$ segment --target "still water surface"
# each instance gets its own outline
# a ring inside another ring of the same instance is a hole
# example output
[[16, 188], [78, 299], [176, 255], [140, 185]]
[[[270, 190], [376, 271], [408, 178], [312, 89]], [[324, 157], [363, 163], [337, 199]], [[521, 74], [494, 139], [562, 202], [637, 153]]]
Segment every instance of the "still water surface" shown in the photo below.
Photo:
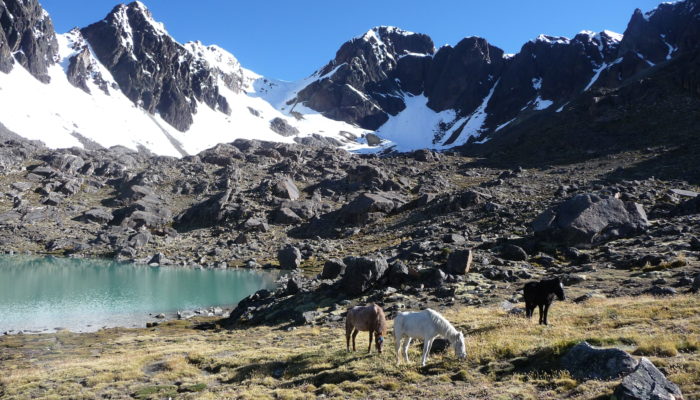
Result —
[[272, 289], [277, 275], [273, 273], [248, 270], [198, 270], [178, 268], [158, 268], [113, 262], [106, 260], [91, 260], [13, 256], [1, 256], [0, 261], [0, 333], [7, 331], [50, 331], [61, 328], [77, 331], [92, 331], [105, 327], [125, 326], [143, 326], [148, 321], [154, 321], [153, 314], [190, 310], [204, 307], [233, 305], [245, 297], [263, 288]]

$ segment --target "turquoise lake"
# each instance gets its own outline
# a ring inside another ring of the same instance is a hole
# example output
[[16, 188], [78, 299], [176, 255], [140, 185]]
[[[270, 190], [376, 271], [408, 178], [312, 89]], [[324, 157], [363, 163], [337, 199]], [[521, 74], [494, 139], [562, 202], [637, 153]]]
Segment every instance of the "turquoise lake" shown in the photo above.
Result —
[[274, 288], [278, 273], [249, 270], [202, 270], [178, 268], [165, 268], [119, 263], [106, 260], [91, 260], [47, 257], [1, 256], [0, 261], [0, 332], [39, 332], [66, 329], [77, 332], [92, 331], [105, 327], [143, 327], [147, 321], [156, 321], [152, 315], [217, 306], [232, 306], [245, 297], [263, 288], [268, 289]]

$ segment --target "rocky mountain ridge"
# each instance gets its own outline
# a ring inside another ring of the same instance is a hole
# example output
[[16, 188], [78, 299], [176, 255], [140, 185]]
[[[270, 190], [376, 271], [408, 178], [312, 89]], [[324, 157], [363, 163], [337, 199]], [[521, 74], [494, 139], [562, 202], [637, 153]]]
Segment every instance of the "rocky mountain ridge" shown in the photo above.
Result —
[[[180, 44], [157, 22], [142, 2], [116, 6], [103, 20], [65, 35], [55, 35], [50, 18], [36, 1], [5, 0], [1, 7], [0, 69], [9, 74], [15, 60], [43, 83], [64, 79], [60, 73], [49, 71], [56, 62], [61, 64], [68, 82], [90, 95], [89, 83], [110, 96], [109, 86], [129, 101], [123, 107], [136, 107], [148, 120], [149, 140], [125, 140], [123, 144], [133, 148], [145, 148], [160, 154], [185, 155], [240, 137], [280, 141], [325, 136], [349, 148], [358, 148], [349, 141], [372, 130], [389, 146], [401, 151], [427, 147], [439, 149], [488, 140], [543, 114], [554, 120], [591, 92], [611, 92], [664, 70], [670, 62], [697, 51], [698, 15], [696, 0], [665, 3], [647, 13], [636, 9], [624, 33], [582, 31], [572, 39], [542, 35], [524, 44], [519, 53], [510, 56], [483, 38], [469, 36], [453, 46], [435, 47], [429, 36], [392, 27], [377, 27], [343, 44], [330, 62], [306, 79], [291, 83], [272, 80], [245, 70], [231, 54], [215, 46], [205, 46], [197, 42]], [[46, 138], [51, 146], [85, 145], [84, 137], [105, 146], [108, 141], [83, 127], [82, 121], [60, 114], [67, 139]], [[9, 116], [0, 115], [8, 129], [30, 138], [45, 138]], [[216, 131], [202, 147], [192, 143], [205, 131]], [[280, 120], [290, 127], [284, 135], [278, 133]], [[58, 45], [67, 43], [74, 47], [70, 52]]]

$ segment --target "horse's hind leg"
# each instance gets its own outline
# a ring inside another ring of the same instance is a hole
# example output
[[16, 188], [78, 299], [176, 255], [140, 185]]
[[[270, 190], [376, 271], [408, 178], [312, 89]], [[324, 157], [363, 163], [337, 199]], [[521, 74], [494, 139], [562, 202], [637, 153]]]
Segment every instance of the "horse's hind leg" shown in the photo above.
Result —
[[350, 340], [352, 328], [349, 328], [347, 325], [346, 327], [346, 349], [349, 353], [350, 349]]
[[368, 353], [371, 353], [372, 343], [373, 336], [373, 332], [370, 328], [369, 335], [369, 344]]
[[401, 347], [401, 342], [403, 338], [401, 337], [397, 337], [396, 333], [395, 335], [395, 349], [397, 357], [397, 364], [400, 364], [401, 360], [401, 351], [400, 353]]
[[354, 329], [352, 335], [352, 339], [353, 351], [356, 351], [356, 336], [358, 335], [359, 331], [360, 330]]
[[526, 303], [525, 310], [525, 314], [527, 318], [531, 318], [534, 310], [534, 305], [533, 305], [530, 303]]
[[543, 324], [544, 320], [544, 305], [540, 304], [539, 306], [538, 304], [539, 314], [539, 323], [540, 325]]
[[545, 304], [544, 307], [544, 315], [543, 319], [544, 325], [548, 325], [548, 321], [547, 320], [548, 316], [548, 312], [550, 305], [551, 304]]

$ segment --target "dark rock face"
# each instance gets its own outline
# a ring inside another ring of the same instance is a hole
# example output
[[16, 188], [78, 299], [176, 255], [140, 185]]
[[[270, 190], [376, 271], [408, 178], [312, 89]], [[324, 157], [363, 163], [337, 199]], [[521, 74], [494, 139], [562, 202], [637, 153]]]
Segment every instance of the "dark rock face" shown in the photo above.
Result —
[[484, 38], [470, 37], [462, 40], [455, 47], [447, 46], [442, 47], [434, 56], [425, 80], [425, 94], [429, 99], [428, 106], [435, 111], [441, 111], [449, 109], [459, 110], [462, 115], [470, 114], [479, 107], [483, 99], [487, 96], [506, 64], [506, 60], [503, 58], [504, 52], [500, 49], [490, 45]]
[[296, 100], [318, 111], [331, 118], [357, 124], [368, 129], [376, 129], [388, 119], [388, 113], [393, 115], [405, 108], [402, 99], [385, 95], [387, 91], [397, 91], [397, 87], [389, 81], [402, 56], [413, 54], [419, 55], [431, 55], [434, 51], [433, 41], [426, 35], [410, 33], [391, 27], [379, 27], [371, 30], [364, 35], [343, 44], [332, 61], [316, 73], [318, 79], [299, 92]]
[[211, 108], [229, 114], [231, 109], [224, 97], [220, 95], [217, 83], [218, 73], [202, 59], [172, 39], [164, 30], [162, 26], [153, 20], [150, 12], [139, 1], [127, 5], [119, 5], [103, 20], [82, 29], [82, 33], [94, 50], [98, 59], [112, 74], [126, 96], [135, 103], [151, 113], [159, 113], [165, 121], [181, 131], [187, 130], [193, 122], [193, 115], [197, 110], [197, 104], [193, 100], [201, 101]]
[[72, 37], [74, 41], [72, 47], [77, 53], [70, 58], [67, 71], [67, 78], [70, 83], [89, 94], [91, 93], [90, 89], [87, 84], [89, 80], [96, 84], [105, 94], [110, 94], [109, 90], [110, 86], [100, 72], [97, 60], [93, 56], [86, 41], [82, 36], [81, 32], [76, 28], [69, 33]]
[[682, 400], [683, 397], [679, 387], [675, 384], [667, 379], [662, 372], [658, 370], [651, 361], [644, 357], [639, 362], [635, 370], [624, 378], [621, 383], [616, 389], [613, 396], [617, 399], [622, 400]]
[[626, 203], [614, 197], [603, 198], [592, 194], [582, 194], [574, 197], [540, 215], [533, 223], [533, 228], [536, 234], [558, 241], [562, 241], [573, 246], [588, 246], [598, 244], [611, 239], [630, 235], [645, 230], [649, 225], [646, 215], [641, 205], [634, 203]]
[[385, 259], [377, 257], [373, 258], [365, 257], [346, 257], [343, 261], [346, 266], [346, 270], [340, 282], [340, 286], [343, 291], [349, 295], [355, 296], [361, 294], [379, 282], [384, 276], [388, 269], [388, 265]]
[[36, 0], [7, 0], [0, 3], [0, 71], [6, 73], [10, 72], [15, 60], [39, 80], [45, 83], [49, 83], [48, 67], [55, 64], [58, 51], [58, 46], [53, 25], [51, 19]]
[[610, 348], [604, 349], [596, 348], [584, 341], [571, 348], [564, 356], [561, 360], [562, 368], [567, 369], [576, 380], [609, 380], [616, 379], [633, 371], [637, 366], [638, 362], [628, 353], [622, 350], [614, 348]]

